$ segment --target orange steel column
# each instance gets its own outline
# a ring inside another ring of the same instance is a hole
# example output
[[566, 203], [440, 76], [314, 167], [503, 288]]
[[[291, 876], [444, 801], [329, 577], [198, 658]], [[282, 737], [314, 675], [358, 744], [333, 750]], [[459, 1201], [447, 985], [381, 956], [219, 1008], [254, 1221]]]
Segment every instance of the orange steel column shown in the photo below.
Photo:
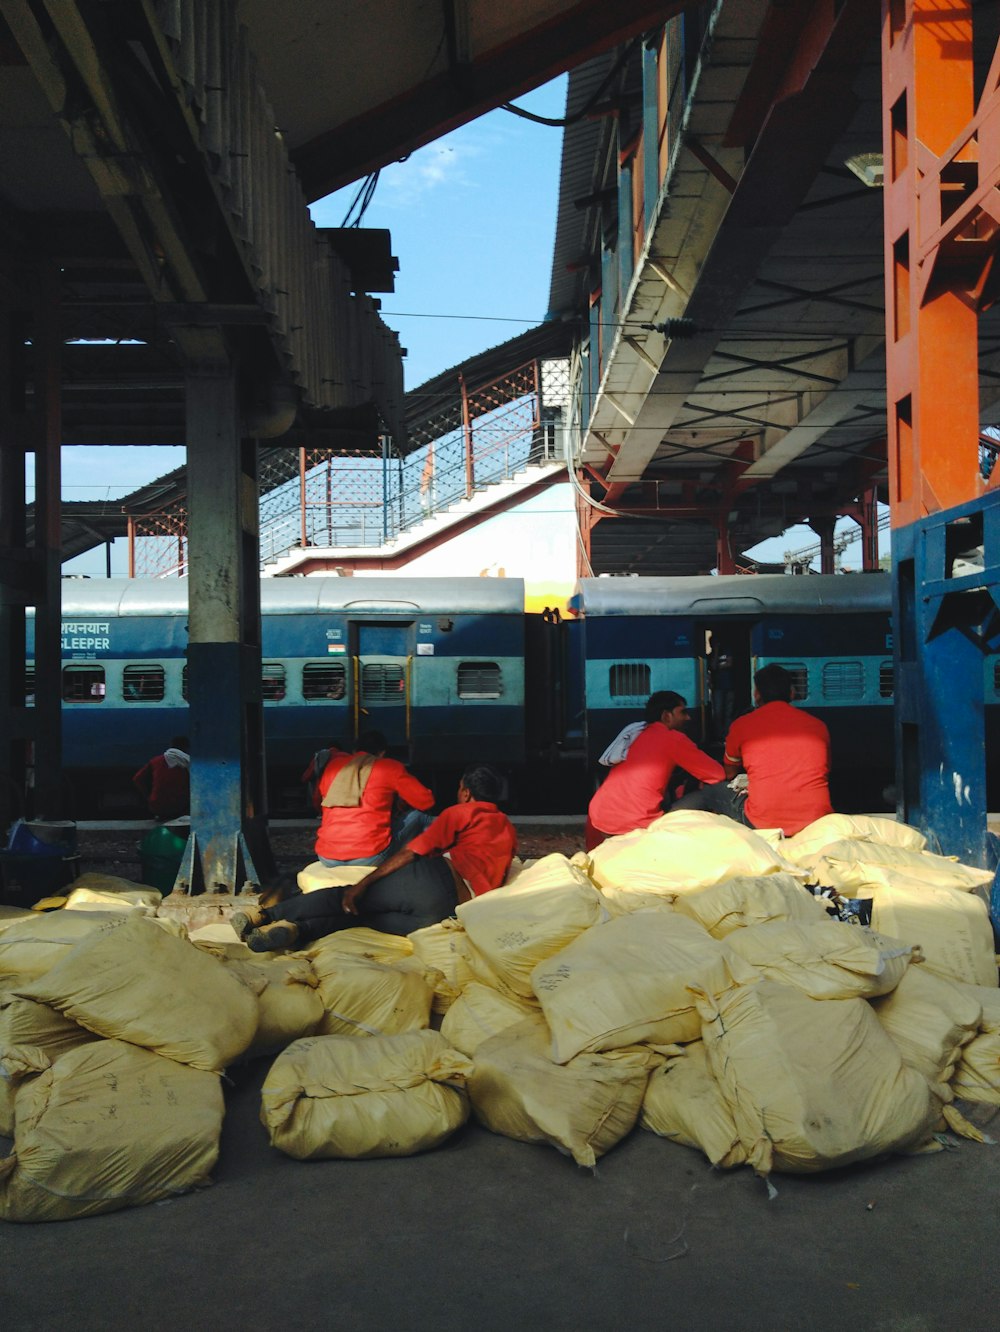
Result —
[[937, 183], [936, 163], [971, 119], [974, 112], [972, 6], [970, 0], [883, 0], [883, 102], [888, 450], [893, 529], [966, 501], [978, 493], [978, 448], [977, 313], [967, 294], [925, 282], [924, 262], [933, 263], [934, 253], [921, 253], [921, 246], [947, 216], [947, 191], [925, 186]]

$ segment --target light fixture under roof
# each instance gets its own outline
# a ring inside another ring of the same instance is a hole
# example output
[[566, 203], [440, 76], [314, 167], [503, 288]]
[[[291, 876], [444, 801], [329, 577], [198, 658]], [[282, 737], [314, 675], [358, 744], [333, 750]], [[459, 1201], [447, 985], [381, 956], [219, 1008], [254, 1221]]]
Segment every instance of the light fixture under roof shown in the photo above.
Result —
[[845, 166], [865, 185], [872, 188], [881, 188], [884, 183], [884, 155], [880, 152], [868, 152], [854, 155], [845, 160]]

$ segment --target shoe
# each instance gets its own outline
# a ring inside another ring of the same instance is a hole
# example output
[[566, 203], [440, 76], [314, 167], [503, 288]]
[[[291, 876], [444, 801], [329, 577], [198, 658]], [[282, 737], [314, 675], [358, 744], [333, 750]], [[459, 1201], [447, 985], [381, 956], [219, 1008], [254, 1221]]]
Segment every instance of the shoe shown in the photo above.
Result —
[[261, 908], [249, 907], [245, 910], [233, 912], [230, 918], [230, 924], [240, 939], [244, 940], [249, 931], [266, 924], [267, 918], [265, 913]]
[[287, 921], [277, 921], [251, 930], [245, 937], [245, 941], [252, 952], [266, 952], [292, 948], [298, 940], [299, 928], [296, 923]]

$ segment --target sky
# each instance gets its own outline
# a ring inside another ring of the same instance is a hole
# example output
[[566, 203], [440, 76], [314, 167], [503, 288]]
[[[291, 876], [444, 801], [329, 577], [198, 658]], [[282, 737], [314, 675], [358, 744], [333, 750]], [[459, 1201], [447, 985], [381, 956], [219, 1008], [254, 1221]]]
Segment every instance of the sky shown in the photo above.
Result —
[[[554, 240], [562, 134], [560, 129], [541, 126], [497, 109], [383, 170], [362, 225], [389, 229], [399, 265], [395, 293], [382, 295], [382, 316], [398, 333], [407, 354], [403, 364], [407, 391], [465, 359], [541, 323], [546, 313]], [[184, 463], [184, 448], [140, 447], [79, 447], [63, 449], [63, 496], [66, 501], [117, 499]], [[544, 116], [561, 117], [566, 109], [564, 76], [517, 100], [519, 105]], [[313, 220], [320, 226], [342, 226], [359, 187], [357, 183], [312, 205]], [[806, 527], [762, 545], [761, 558], [780, 559], [784, 551], [810, 545], [816, 537]], [[107, 567], [103, 546], [64, 565], [64, 572], [103, 576]], [[127, 543], [122, 538], [113, 544], [112, 573], [127, 573]]]

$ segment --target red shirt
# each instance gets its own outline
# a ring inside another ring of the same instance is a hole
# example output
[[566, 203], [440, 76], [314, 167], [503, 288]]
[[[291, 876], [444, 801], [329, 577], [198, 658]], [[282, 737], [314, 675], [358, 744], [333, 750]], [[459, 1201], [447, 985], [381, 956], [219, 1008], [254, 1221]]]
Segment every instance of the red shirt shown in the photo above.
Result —
[[748, 774], [749, 792], [745, 808], [746, 817], [756, 828], [779, 828], [790, 837], [821, 816], [833, 812], [827, 781], [830, 763], [830, 739], [828, 729], [821, 720], [782, 701], [772, 701], [735, 720], [726, 738], [725, 757], [728, 762], [740, 762]]
[[133, 778], [133, 783], [145, 798], [150, 813], [156, 818], [171, 819], [188, 813], [190, 800], [190, 780], [189, 769], [184, 765], [170, 766], [163, 755], [157, 755], [141, 768]]
[[[391, 838], [391, 822], [394, 800], [397, 795], [410, 806], [421, 811], [429, 809], [434, 803], [434, 795], [397, 760], [382, 757], [375, 760], [358, 807], [322, 808], [322, 819], [315, 846], [317, 856], [338, 860], [366, 859], [378, 854], [389, 845]], [[335, 776], [352, 756], [337, 752], [328, 762], [319, 783], [320, 797], [325, 796]]]
[[663, 813], [661, 806], [666, 788], [675, 767], [681, 767], [700, 781], [712, 783], [724, 780], [724, 770], [716, 761], [699, 749], [685, 733], [657, 721], [649, 724], [633, 741], [625, 759], [613, 768], [590, 802], [588, 813], [593, 826], [608, 835], [616, 835], [647, 826]]
[[471, 801], [446, 808], [425, 830], [409, 843], [407, 849], [418, 855], [449, 852], [452, 863], [460, 875], [468, 882], [473, 893], [478, 896], [503, 884], [516, 848], [516, 834], [509, 820], [492, 802]]

